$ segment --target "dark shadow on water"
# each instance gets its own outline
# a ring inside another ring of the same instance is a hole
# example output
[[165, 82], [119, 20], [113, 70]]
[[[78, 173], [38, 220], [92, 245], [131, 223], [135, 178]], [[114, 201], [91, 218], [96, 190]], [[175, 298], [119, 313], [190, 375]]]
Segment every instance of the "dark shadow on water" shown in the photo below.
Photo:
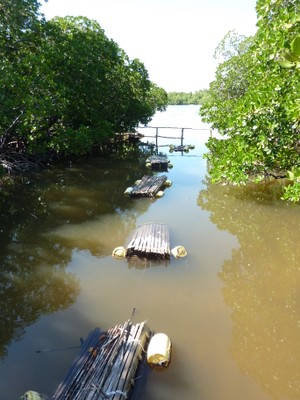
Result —
[[156, 267], [168, 267], [170, 264], [170, 259], [155, 259], [144, 258], [136, 256], [130, 256], [132, 257], [128, 257], [127, 261], [129, 270], [133, 268], [137, 269], [142, 270], [149, 268]]
[[153, 371], [152, 370], [147, 363], [145, 356], [142, 361], [139, 364], [134, 382], [132, 393], [130, 399], [133, 400], [141, 400], [145, 391], [147, 387], [149, 378]]

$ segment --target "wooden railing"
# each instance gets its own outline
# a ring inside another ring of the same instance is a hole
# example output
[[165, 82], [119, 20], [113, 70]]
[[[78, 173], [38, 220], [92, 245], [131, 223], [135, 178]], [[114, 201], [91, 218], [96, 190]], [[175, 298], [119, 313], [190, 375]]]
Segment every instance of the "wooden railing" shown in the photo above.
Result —
[[[156, 147], [158, 144], [158, 138], [175, 139], [180, 139], [181, 141], [181, 145], [183, 145], [184, 136], [184, 132], [185, 130], [202, 131], [209, 131], [210, 133], [210, 137], [212, 137], [213, 131], [211, 128], [202, 128], [176, 127], [169, 127], [163, 126], [159, 127], [149, 126], [139, 126], [138, 129], [149, 129], [147, 128], [155, 129], [155, 135], [144, 135], [144, 137], [151, 137], [156, 139]], [[181, 130], [181, 135], [179, 136], [174, 137], [170, 136], [164, 136], [159, 134], [159, 129], [172, 129]]]

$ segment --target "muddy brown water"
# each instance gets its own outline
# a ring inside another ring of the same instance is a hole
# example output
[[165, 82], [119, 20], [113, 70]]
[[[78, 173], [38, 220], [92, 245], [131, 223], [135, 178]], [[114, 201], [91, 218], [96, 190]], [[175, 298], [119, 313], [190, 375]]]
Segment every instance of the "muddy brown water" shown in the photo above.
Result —
[[[107, 329], [128, 319], [135, 307], [134, 322], [146, 320], [153, 331], [166, 333], [172, 341], [172, 360], [168, 368], [161, 372], [153, 371], [137, 381], [134, 398], [144, 400], [283, 400], [300, 398], [300, 326], [299, 301], [300, 249], [299, 207], [278, 201], [277, 189], [273, 187], [239, 189], [209, 184], [206, 162], [202, 157], [209, 131], [194, 131], [185, 134], [185, 143], [197, 146], [188, 153], [170, 153], [168, 147], [159, 148], [169, 157], [174, 167], [167, 174], [173, 183], [160, 200], [132, 199], [124, 196], [123, 191], [146, 172], [143, 155], [133, 150], [128, 156], [106, 159], [91, 159], [42, 172], [33, 179], [24, 179], [24, 185], [6, 207], [7, 218], [1, 218], [0, 236], [1, 276], [0, 399], [17, 400], [26, 390], [34, 390], [50, 397], [67, 372], [78, 350], [57, 350], [76, 345], [96, 326]], [[165, 264], [135, 264], [113, 259], [110, 252], [117, 246], [124, 245], [135, 227], [143, 223], [160, 221], [169, 225], [172, 246], [185, 245], [188, 257]], [[207, 128], [199, 119], [197, 106], [170, 106], [166, 112], [157, 114], [150, 125]]]

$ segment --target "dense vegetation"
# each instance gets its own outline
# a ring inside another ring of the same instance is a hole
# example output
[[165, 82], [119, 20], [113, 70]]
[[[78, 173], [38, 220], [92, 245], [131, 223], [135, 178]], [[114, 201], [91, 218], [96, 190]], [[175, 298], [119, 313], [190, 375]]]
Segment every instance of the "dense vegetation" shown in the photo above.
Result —
[[187, 105], [192, 104], [197, 105], [201, 105], [203, 102], [208, 100], [207, 95], [208, 91], [207, 89], [203, 89], [192, 93], [194, 92], [169, 92], [168, 95], [168, 104], [171, 105]]
[[224, 140], [210, 139], [208, 145], [210, 151], [207, 155], [211, 166], [210, 174], [213, 181], [224, 181], [242, 184], [250, 181], [259, 182], [270, 178], [275, 179], [285, 178], [284, 181], [288, 183], [284, 188], [283, 198], [296, 202], [300, 200], [300, 137], [300, 35], [300, 2], [296, 0], [257, 0], [256, 8], [258, 19], [257, 25], [258, 29], [254, 37], [246, 38], [231, 32], [226, 35], [216, 51], [216, 55], [221, 61], [217, 69], [215, 79], [210, 85], [209, 96], [200, 109], [200, 115], [224, 136]]
[[157, 110], [165, 109], [167, 102], [167, 93], [149, 80], [148, 73], [142, 62], [137, 59], [130, 60], [124, 51], [112, 40], [108, 39], [98, 23], [82, 17], [55, 18], [47, 22], [39, 12], [40, 3], [36, 0], [0, 0], [0, 105], [0, 161], [3, 171], [8, 170], [17, 164], [9, 162], [13, 153], [15, 162], [21, 155], [44, 155], [55, 154], [59, 156], [80, 155], [88, 153], [118, 132], [132, 131], [140, 123], [147, 123]]

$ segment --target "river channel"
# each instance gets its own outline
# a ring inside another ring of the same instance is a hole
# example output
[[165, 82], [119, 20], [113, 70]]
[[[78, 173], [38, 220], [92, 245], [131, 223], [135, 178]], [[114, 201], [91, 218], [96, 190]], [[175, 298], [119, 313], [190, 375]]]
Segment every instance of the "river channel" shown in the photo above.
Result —
[[[0, 399], [17, 400], [26, 390], [34, 390], [50, 398], [70, 367], [79, 349], [61, 349], [80, 345], [80, 338], [84, 338], [97, 326], [108, 329], [129, 319], [135, 307], [133, 322], [147, 321], [153, 331], [166, 333], [172, 341], [172, 358], [169, 367], [162, 371], [152, 371], [136, 388], [134, 400], [295, 400], [300, 398], [300, 224], [300, 206], [286, 204], [277, 197], [278, 189], [272, 186], [241, 188], [210, 184], [208, 178], [207, 163], [203, 157], [210, 132], [208, 126], [201, 122], [197, 106], [169, 106], [166, 112], [156, 114], [149, 126], [195, 128], [184, 131], [184, 144], [196, 145], [189, 153], [170, 152], [166, 144], [181, 144], [178, 139], [159, 139], [159, 151], [167, 155], [174, 167], [166, 173], [173, 184], [160, 199], [131, 199], [123, 191], [146, 173], [144, 151], [133, 148], [129, 153], [104, 158], [91, 158], [42, 171], [33, 177], [24, 177], [24, 182], [7, 206], [5, 216], [1, 217], [0, 236], [1, 277], [0, 296]], [[184, 245], [189, 255], [182, 259], [171, 259], [169, 263], [137, 264], [111, 258], [114, 247], [124, 245], [136, 227], [147, 222], [163, 222], [169, 226], [171, 246]], [[180, 136], [181, 130], [163, 129], [163, 135]], [[141, 129], [143, 134], [151, 135], [155, 129]], [[155, 138], [144, 138], [143, 142], [155, 142]]]

